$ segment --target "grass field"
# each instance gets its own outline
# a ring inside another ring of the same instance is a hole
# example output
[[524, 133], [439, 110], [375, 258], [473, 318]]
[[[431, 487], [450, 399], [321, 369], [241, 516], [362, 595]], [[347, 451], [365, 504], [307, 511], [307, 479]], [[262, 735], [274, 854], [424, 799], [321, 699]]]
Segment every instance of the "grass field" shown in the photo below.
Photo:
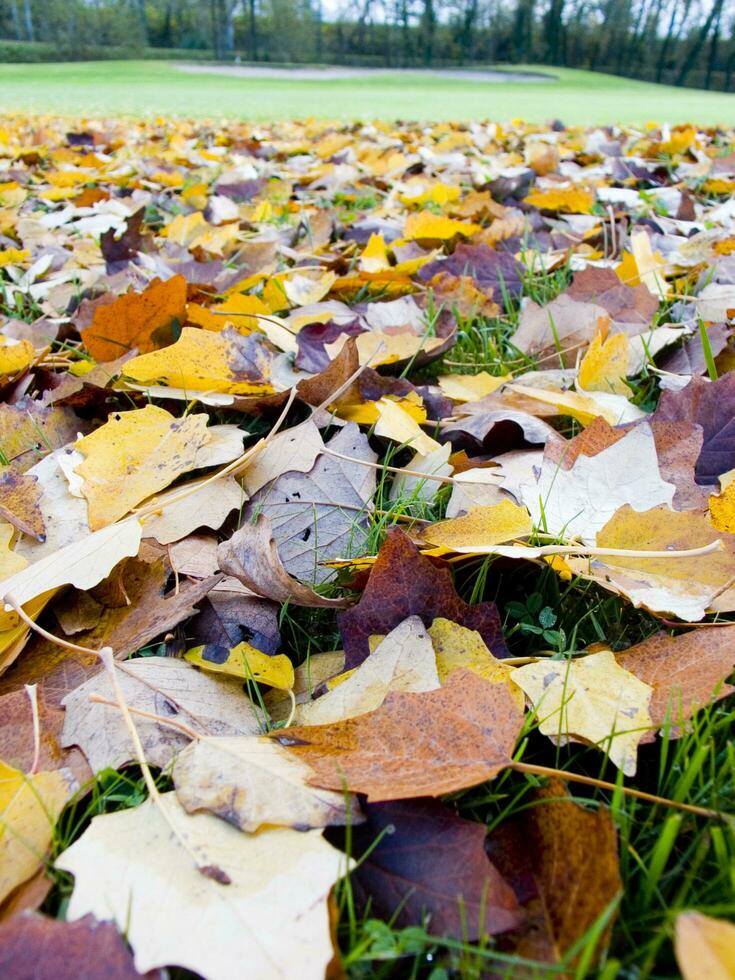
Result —
[[114, 62], [0, 65], [0, 108], [1, 112], [64, 113], [72, 115], [155, 115], [226, 118], [269, 119], [300, 117], [414, 119], [525, 119], [536, 123], [558, 118], [569, 124], [643, 123], [649, 120], [674, 123], [691, 121], [700, 125], [731, 124], [735, 118], [735, 95], [653, 85], [613, 76], [568, 69], [552, 69], [556, 81], [537, 84], [510, 82], [497, 84], [442, 77], [403, 77], [394, 71], [362, 79], [314, 81], [233, 77], [213, 74], [187, 75], [169, 62]]

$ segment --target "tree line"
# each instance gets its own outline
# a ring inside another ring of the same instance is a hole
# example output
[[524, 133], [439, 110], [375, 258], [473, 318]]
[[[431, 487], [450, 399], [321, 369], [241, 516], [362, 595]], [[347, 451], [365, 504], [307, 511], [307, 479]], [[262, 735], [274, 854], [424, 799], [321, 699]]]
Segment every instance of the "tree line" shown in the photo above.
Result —
[[671, 84], [732, 91], [735, 68], [735, 0], [0, 0], [0, 37], [23, 43], [45, 42], [53, 44], [60, 58], [84, 58], [89, 49], [121, 52], [130, 57], [152, 48], [163, 56], [186, 53], [259, 62], [342, 63], [378, 67], [434, 67], [488, 64], [545, 64], [589, 69]]

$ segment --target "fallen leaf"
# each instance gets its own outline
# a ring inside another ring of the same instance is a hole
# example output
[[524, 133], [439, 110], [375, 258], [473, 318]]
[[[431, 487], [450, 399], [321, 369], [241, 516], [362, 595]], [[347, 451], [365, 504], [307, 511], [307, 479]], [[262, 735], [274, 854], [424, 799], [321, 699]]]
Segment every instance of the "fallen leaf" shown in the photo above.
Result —
[[222, 571], [235, 577], [256, 595], [277, 601], [289, 601], [296, 605], [309, 607], [342, 608], [349, 604], [349, 600], [321, 596], [312, 589], [300, 583], [287, 572], [281, 561], [269, 518], [261, 513], [254, 524], [245, 524], [228, 540], [219, 545], [218, 552], [219, 567]]
[[525, 711], [525, 699], [522, 691], [513, 681], [511, 677], [512, 668], [494, 657], [487, 647], [479, 633], [444, 618], [436, 618], [428, 630], [436, 657], [436, 666], [440, 682], [444, 684], [453, 671], [461, 668], [470, 670], [494, 684], [505, 683], [508, 687], [520, 712]]
[[55, 821], [77, 786], [68, 771], [42, 772], [27, 775], [0, 761], [0, 873], [0, 901], [4, 900], [12, 890], [32, 876], [42, 864], [47, 850], [51, 843]]
[[500, 388], [511, 379], [511, 375], [492, 376], [485, 371], [481, 371], [474, 375], [465, 375], [461, 374], [440, 376], [437, 380], [444, 394], [458, 402], [474, 402]]
[[[361, 553], [367, 542], [371, 504], [376, 485], [375, 469], [371, 465], [377, 458], [366, 438], [354, 423], [349, 423], [333, 436], [317, 455], [311, 468], [304, 473], [291, 469], [290, 458], [284, 454], [290, 444], [280, 443], [281, 463], [280, 474], [252, 495], [243, 513], [243, 523], [262, 515], [268, 519], [281, 563], [286, 572], [303, 582], [314, 585], [328, 582], [334, 575], [334, 571], [321, 565], [326, 560]], [[255, 475], [262, 479], [267, 462]], [[331, 452], [350, 458], [341, 460]]]
[[242, 508], [247, 496], [234, 478], [228, 477], [212, 483], [202, 480], [191, 481], [158, 495], [155, 499], [146, 501], [147, 507], [155, 503], [160, 505], [160, 510], [143, 519], [143, 532], [146, 537], [153, 538], [161, 544], [170, 544], [185, 538], [200, 527], [219, 529], [231, 512]]
[[[32, 706], [27, 692], [23, 688], [0, 696], [0, 755], [7, 765], [28, 773], [36, 761]], [[82, 753], [76, 749], [65, 750], [59, 742], [64, 721], [64, 712], [58, 708], [48, 706], [41, 692], [36, 693], [39, 722], [39, 734], [37, 768], [41, 771], [69, 770], [80, 786], [84, 786], [92, 777], [92, 773]]]
[[206, 737], [194, 741], [177, 756], [173, 772], [177, 798], [187, 813], [206, 811], [220, 817], [241, 830], [252, 833], [264, 826], [292, 827], [299, 831], [327, 826], [362, 823], [363, 818], [356, 800], [343, 794], [306, 785], [312, 771], [282, 747], [268, 738]]
[[416, 421], [396, 402], [387, 398], [382, 398], [377, 402], [378, 418], [375, 428], [375, 434], [384, 438], [390, 439], [400, 445], [404, 445], [424, 456], [441, 449], [440, 444], [423, 431]]
[[566, 289], [566, 295], [579, 302], [590, 302], [604, 308], [614, 322], [648, 325], [658, 310], [658, 299], [643, 285], [623, 284], [612, 268], [590, 266], [574, 273], [571, 285]]
[[725, 920], [704, 915], [695, 911], [686, 911], [678, 914], [675, 921], [675, 937], [674, 944], [677, 962], [684, 980], [700, 980], [703, 976], [715, 980], [731, 980], [735, 973], [735, 925]]
[[20, 606], [67, 583], [81, 590], [92, 588], [105, 578], [119, 561], [126, 557], [137, 555], [141, 537], [141, 525], [134, 517], [125, 521], [108, 526], [64, 547], [4, 580], [1, 589], [3, 596], [11, 596]]
[[329, 725], [290, 727], [271, 736], [314, 770], [313, 785], [335, 790], [346, 789], [367, 795], [369, 801], [397, 800], [420, 796], [439, 796], [475, 785], [492, 778], [508, 764], [523, 723], [523, 717], [505, 684], [492, 684], [467, 670], [455, 670], [440, 689], [423, 693], [389, 693], [380, 708], [372, 712]]
[[537, 483], [521, 485], [522, 500], [530, 512], [535, 525], [544, 532], [569, 538], [577, 536], [586, 544], [595, 544], [597, 534], [621, 507], [627, 504], [636, 511], [645, 511], [660, 504], [671, 505], [676, 488], [661, 479], [653, 434], [649, 425], [645, 423], [632, 429], [621, 439], [593, 456], [579, 455], [569, 469], [562, 469], [550, 459], [544, 458]]
[[439, 566], [420, 554], [417, 548], [401, 530], [394, 528], [389, 530], [359, 602], [354, 608], [338, 615], [338, 622], [346, 653], [346, 670], [359, 665], [369, 654], [368, 638], [372, 635], [385, 635], [410, 616], [418, 616], [426, 627], [439, 615], [479, 632], [490, 649], [500, 655], [507, 655], [497, 608], [491, 601], [470, 605], [460, 598], [454, 587], [449, 569]]
[[627, 376], [629, 360], [628, 339], [624, 334], [609, 335], [604, 341], [599, 334], [593, 339], [579, 366], [578, 377], [579, 387], [586, 391], [596, 391], [609, 392], [631, 398], [632, 391], [623, 379]]
[[140, 975], [134, 966], [132, 957], [122, 937], [110, 922], [97, 921], [91, 914], [73, 923], [34, 914], [18, 915], [0, 926], [0, 974], [22, 980], [32, 977], [36, 980], [82, 980], [90, 975], [90, 971], [103, 968], [106, 980], [139, 980]]
[[184, 656], [185, 660], [207, 672], [220, 674], [246, 681], [250, 680], [283, 690], [289, 690], [293, 687], [294, 679], [293, 665], [286, 655], [268, 655], [245, 642], [241, 642], [232, 648], [208, 645], [191, 648]]
[[592, 303], [578, 301], [563, 293], [544, 306], [531, 302], [524, 307], [516, 332], [511, 337], [512, 345], [524, 353], [538, 358], [542, 366], [549, 362], [553, 366], [574, 366], [578, 351], [589, 343], [603, 325], [608, 324], [608, 315], [605, 309]]
[[518, 927], [525, 917], [513, 891], [485, 855], [486, 826], [457, 817], [452, 810], [435, 800], [425, 799], [366, 804], [367, 821], [350, 832], [350, 852], [359, 863], [350, 878], [358, 909], [370, 909], [370, 914], [401, 928], [425, 926], [431, 935], [455, 938], [464, 942], [475, 942], [483, 936], [496, 935]]
[[637, 747], [643, 736], [652, 724], [649, 707], [653, 692], [651, 687], [620, 666], [611, 651], [607, 650], [577, 659], [561, 661], [542, 660], [514, 669], [511, 678], [531, 700], [537, 713], [540, 731], [553, 738], [574, 737], [596, 746], [606, 752], [614, 764], [629, 776], [635, 775]]
[[113, 361], [125, 352], [135, 349], [142, 354], [170, 345], [174, 339], [174, 324], [182, 324], [186, 318], [186, 282], [183, 276], [177, 275], [164, 282], [155, 279], [142, 293], [129, 293], [119, 297], [110, 304], [97, 307], [91, 326], [80, 331], [85, 347], [96, 361]]
[[333, 953], [326, 896], [345, 867], [345, 858], [324, 841], [319, 830], [300, 832], [281, 828], [265, 830], [256, 835], [246, 835], [210, 814], [186, 815], [172, 792], [162, 795], [159, 807], [149, 800], [133, 809], [96, 817], [82, 836], [56, 860], [56, 867], [76, 876], [66, 918], [73, 922], [88, 914], [113, 920], [125, 934], [134, 952], [136, 968], [141, 972], [173, 963], [218, 980], [241, 973], [243, 962], [254, 976], [268, 980], [290, 974], [295, 963], [303, 980], [322, 980]]
[[422, 533], [423, 540], [428, 544], [451, 551], [461, 548], [465, 551], [475, 546], [482, 547], [527, 537], [533, 532], [533, 525], [527, 509], [507, 499], [491, 506], [471, 508], [466, 515], [428, 525]]
[[172, 483], [177, 477], [197, 466], [197, 453], [208, 441], [207, 415], [201, 414], [178, 419], [159, 407], [148, 405], [144, 408], [113, 414], [107, 423], [74, 444], [74, 448], [84, 459], [73, 470], [82, 480], [81, 490], [88, 502], [89, 526], [94, 531], [113, 523], [131, 510], [136, 504]]
[[[190, 736], [165, 721], [180, 722], [201, 735], [247, 735], [259, 733], [260, 725], [251, 703], [238, 684], [203, 674], [186, 664], [170, 658], [151, 657], [134, 660], [117, 669], [117, 678], [124, 698], [129, 707], [148, 763], [164, 768], [179, 750], [189, 742]], [[82, 749], [95, 773], [109, 767], [114, 769], [135, 759], [135, 750], [129, 732], [116, 701], [114, 689], [107, 673], [101, 672], [85, 682], [65, 697], [63, 702], [66, 712], [61, 742], [63, 746], [77, 745]], [[116, 703], [112, 706], [90, 701], [92, 693]], [[160, 722], [136, 715], [134, 711], [144, 711], [162, 718]]]
[[39, 504], [43, 491], [35, 476], [10, 472], [0, 476], [0, 518], [7, 521], [23, 533], [41, 541], [45, 540], [46, 534], [44, 519]]
[[[528, 927], [518, 931], [509, 950], [519, 956], [552, 963], [562, 961], [604, 916], [610, 916], [595, 947], [597, 959], [609, 935], [617, 902], [622, 890], [615, 827], [609, 811], [604, 808], [588, 809], [574, 802], [561, 779], [550, 779], [545, 786], [534, 791], [529, 805], [517, 821], [504, 824], [492, 833], [488, 842], [489, 857], [515, 889], [517, 896], [529, 913]], [[579, 963], [581, 953], [570, 962]]]
[[653, 725], [657, 727], [665, 727], [669, 737], [677, 737], [681, 732], [680, 726], [698, 710], [733, 693], [735, 688], [724, 681], [735, 671], [735, 627], [725, 627], [709, 630], [698, 630], [676, 636], [660, 633], [616, 654], [617, 663], [654, 689], [649, 709]]
[[715, 485], [718, 476], [735, 467], [735, 426], [732, 421], [735, 414], [735, 374], [729, 372], [713, 383], [695, 376], [681, 391], [663, 391], [657, 408], [651, 419], [668, 423], [691, 422], [701, 425], [703, 432], [703, 444], [696, 466], [696, 482], [701, 485]]
[[431, 640], [419, 618], [413, 615], [396, 627], [384, 638], [367, 658], [341, 683], [314, 701], [308, 701], [296, 708], [293, 723], [303, 725], [322, 725], [336, 722], [372, 711], [379, 707], [390, 692], [418, 692], [434, 690], [440, 686], [434, 651]]
[[164, 349], [140, 355], [126, 362], [123, 369], [125, 377], [142, 385], [163, 385], [188, 392], [190, 397], [193, 392], [220, 392], [247, 395], [264, 395], [274, 392], [270, 383], [271, 355], [260, 336], [253, 334], [244, 337], [229, 327], [218, 333], [185, 327], [177, 341]]

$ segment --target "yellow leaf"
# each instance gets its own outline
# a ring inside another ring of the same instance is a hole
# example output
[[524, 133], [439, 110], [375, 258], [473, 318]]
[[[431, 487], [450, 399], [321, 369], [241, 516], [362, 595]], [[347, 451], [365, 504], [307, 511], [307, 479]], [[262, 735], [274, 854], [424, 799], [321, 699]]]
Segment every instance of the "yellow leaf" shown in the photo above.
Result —
[[675, 952], [678, 965], [685, 980], [733, 980], [735, 976], [735, 925], [725, 920], [704, 915], [694, 911], [685, 911], [677, 916], [675, 926]]
[[42, 864], [50, 844], [56, 819], [71, 794], [74, 785], [60, 772], [44, 772], [28, 775], [0, 761], [0, 903], [15, 888], [34, 874]]
[[426, 543], [452, 551], [460, 548], [464, 553], [475, 547], [481, 548], [527, 537], [532, 533], [533, 525], [528, 511], [525, 506], [519, 505], [508, 499], [489, 506], [474, 507], [467, 514], [431, 525], [423, 531], [423, 537]]
[[201, 414], [177, 419], [162, 408], [147, 404], [146, 408], [112, 414], [105, 424], [75, 443], [73, 448], [85, 458], [74, 470], [83, 480], [81, 490], [87, 500], [90, 529], [95, 530], [113, 523], [146, 498], [166, 487], [182, 474], [194, 468], [197, 451], [208, 442], [207, 415]]
[[409, 445], [413, 450], [425, 455], [440, 448], [440, 444], [425, 433], [411, 415], [395, 402], [384, 396], [376, 404], [379, 415], [375, 428], [376, 435], [391, 439], [397, 443]]
[[519, 708], [524, 710], [525, 700], [523, 692], [511, 679], [512, 668], [504, 664], [492, 655], [479, 633], [444, 618], [436, 618], [428, 630], [435, 651], [437, 671], [442, 685], [453, 670], [464, 668], [469, 669], [490, 682], [507, 684], [510, 691]]
[[647, 287], [651, 293], [665, 299], [667, 295], [668, 289], [664, 274], [666, 263], [661, 254], [652, 250], [650, 239], [646, 232], [640, 229], [632, 231], [631, 238], [631, 248], [638, 273], [639, 281]]
[[735, 533], [735, 482], [730, 481], [724, 488], [722, 494], [709, 496], [709, 510], [711, 523], [716, 529], [730, 533]]
[[214, 645], [196, 646], [185, 653], [184, 659], [202, 669], [246, 680], [252, 680], [282, 690], [291, 690], [294, 685], [294, 670], [290, 659], [284, 655], [269, 656], [244, 641], [229, 650], [224, 647]]
[[[379, 403], [375, 401], [369, 401], [362, 403], [356, 403], [340, 404], [335, 407], [336, 414], [346, 421], [352, 421], [358, 424], [372, 425], [380, 418]], [[427, 414], [420, 395], [415, 392], [409, 392], [406, 397], [396, 398], [392, 396], [386, 396], [389, 400], [393, 401], [405, 412], [418, 423], [426, 422]]]
[[[235, 328], [239, 333], [247, 334], [259, 329], [259, 321], [252, 314], [268, 315], [271, 311], [259, 297], [240, 293], [234, 293], [223, 302], [208, 308], [191, 302], [187, 307], [187, 320], [208, 331], [221, 332], [227, 325]], [[231, 318], [222, 314], [232, 314]]]
[[[355, 339], [360, 365], [369, 363], [372, 368], [410, 359], [420, 353], [428, 353], [445, 343], [439, 337], [419, 336], [411, 332], [395, 333], [385, 333], [379, 330], [370, 330], [359, 334]], [[336, 357], [348, 339], [345, 334], [332, 343], [324, 346], [330, 358]]]
[[388, 269], [390, 265], [388, 258], [386, 246], [382, 234], [373, 233], [370, 238], [360, 258], [359, 263], [361, 270], [372, 273]]
[[624, 380], [627, 374], [629, 361], [628, 340], [626, 334], [615, 334], [604, 339], [598, 333], [591, 343], [579, 366], [578, 379], [579, 385], [583, 390], [610, 392], [630, 398], [632, 391]]
[[188, 215], [178, 214], [160, 233], [175, 244], [186, 247], [199, 235], [209, 227], [201, 211], [196, 211]]
[[596, 402], [593, 398], [573, 392], [539, 388], [518, 384], [511, 389], [515, 392], [556, 408], [560, 415], [568, 415], [574, 418], [584, 426], [589, 425], [595, 418], [599, 416], [612, 425], [618, 424], [621, 420], [619, 412], [607, 409]]
[[[219, 333], [193, 328], [184, 328], [178, 341], [164, 349], [137, 356], [124, 364], [124, 373], [127, 378], [142, 384], [162, 383], [170, 387], [193, 391], [216, 392], [226, 392], [236, 394], [267, 394], [273, 391], [271, 385], [264, 382], [242, 380], [232, 365], [237, 360], [238, 353], [232, 340]], [[269, 365], [263, 363], [261, 372], [263, 379], [269, 376]]]
[[474, 375], [456, 375], [442, 376], [438, 377], [438, 383], [445, 395], [455, 401], [462, 402], [474, 402], [493, 392], [512, 379], [512, 375], [493, 376], [484, 371]]
[[472, 223], [468, 223], [437, 215], [430, 211], [422, 211], [409, 215], [406, 221], [404, 232], [404, 238], [408, 240], [448, 240], [453, 238], [457, 235], [469, 236], [480, 230], [480, 226]]
[[573, 660], [542, 660], [512, 670], [512, 679], [530, 698], [537, 712], [540, 731], [553, 738], [576, 737], [595, 745], [607, 753], [611, 761], [627, 775], [635, 775], [637, 747], [642, 737], [653, 726], [648, 707], [654, 690], [619, 665], [610, 649]]
[[570, 213], [590, 214], [595, 201], [595, 196], [591, 191], [580, 188], [571, 187], [563, 189], [537, 190], [526, 196], [525, 202], [542, 210]]
[[35, 347], [27, 340], [22, 340], [16, 343], [9, 343], [7, 338], [0, 336], [0, 376], [11, 376], [16, 374], [30, 366], [36, 356]]

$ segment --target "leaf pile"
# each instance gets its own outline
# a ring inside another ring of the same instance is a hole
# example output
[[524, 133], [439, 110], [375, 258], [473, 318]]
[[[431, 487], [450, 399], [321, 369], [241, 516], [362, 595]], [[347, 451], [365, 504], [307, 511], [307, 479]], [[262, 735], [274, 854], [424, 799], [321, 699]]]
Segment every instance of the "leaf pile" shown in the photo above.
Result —
[[[603, 956], [621, 893], [616, 827], [610, 810], [582, 806], [559, 779], [524, 781], [528, 805], [488, 829], [457, 804], [456, 793], [506, 783], [525, 744], [585, 747], [634, 778], [641, 744], [681, 737], [697, 713], [733, 691], [735, 579], [735, 135], [690, 127], [599, 130], [530, 127], [297, 123], [272, 126], [87, 122], [81, 136], [58, 119], [7, 120], [0, 143], [0, 293], [0, 903], [0, 965], [9, 976], [27, 968], [25, 945], [38, 946], [41, 975], [52, 976], [56, 960], [105, 957], [116, 977], [176, 966], [216, 980], [238, 974], [244, 961], [254, 977], [322, 978], [339, 967], [333, 925], [346, 900], [397, 927], [455, 939], [565, 970], [580, 964], [580, 940], [595, 929], [591, 957]], [[623, 650], [611, 639], [582, 649], [524, 591], [534, 575], [550, 577], [570, 593], [612, 595], [625, 616], [640, 609], [661, 631]], [[141, 769], [161, 790], [93, 811], [69, 835], [64, 816], [119, 771], [124, 780]], [[676, 923], [676, 949], [687, 977], [703, 948], [714, 958], [727, 924], [689, 917]], [[36, 915], [53, 882], [69, 897], [64, 922]], [[716, 616], [719, 628], [681, 631]]]

